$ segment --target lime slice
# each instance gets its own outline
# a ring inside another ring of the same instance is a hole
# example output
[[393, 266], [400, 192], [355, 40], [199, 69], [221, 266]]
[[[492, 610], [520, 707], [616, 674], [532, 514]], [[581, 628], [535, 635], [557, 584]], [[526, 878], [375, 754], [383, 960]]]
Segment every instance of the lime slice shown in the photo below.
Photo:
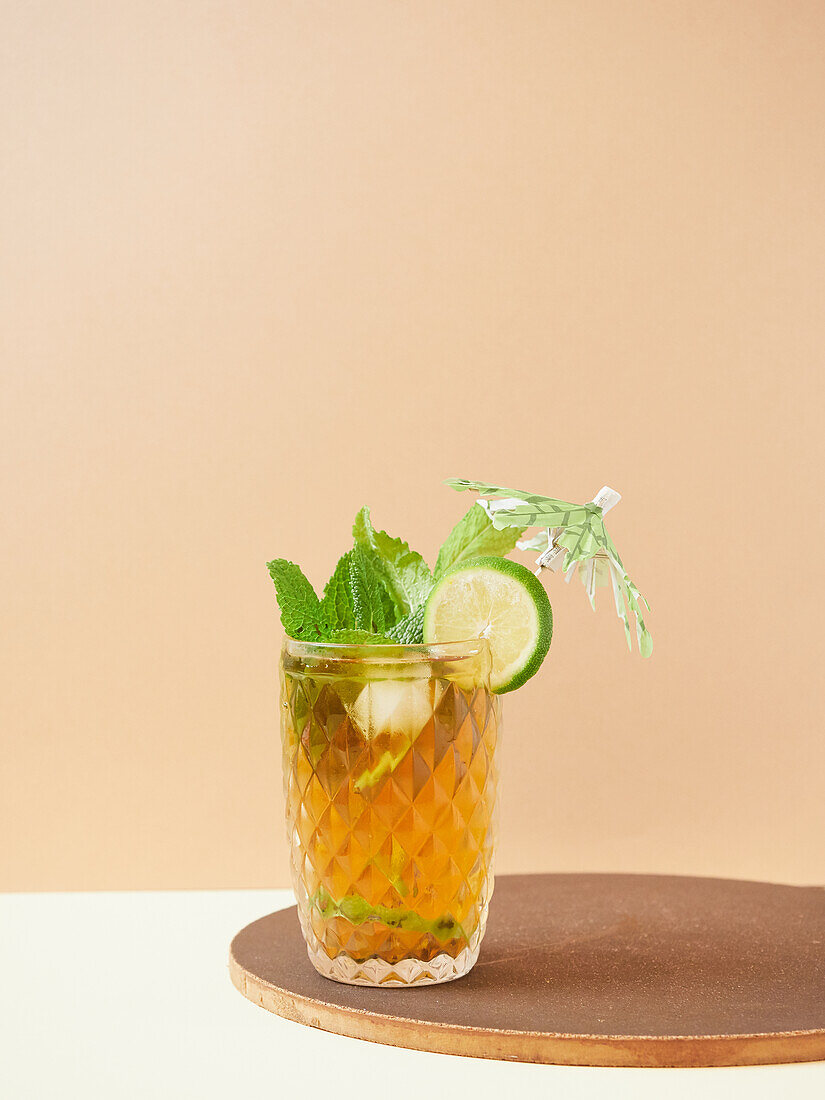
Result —
[[538, 579], [523, 565], [504, 558], [486, 557], [457, 564], [438, 581], [427, 600], [424, 616], [423, 639], [429, 644], [466, 640], [482, 636], [488, 639], [492, 654], [491, 689], [499, 695], [522, 686], [537, 671], [548, 651], [552, 635], [552, 610], [547, 594]]

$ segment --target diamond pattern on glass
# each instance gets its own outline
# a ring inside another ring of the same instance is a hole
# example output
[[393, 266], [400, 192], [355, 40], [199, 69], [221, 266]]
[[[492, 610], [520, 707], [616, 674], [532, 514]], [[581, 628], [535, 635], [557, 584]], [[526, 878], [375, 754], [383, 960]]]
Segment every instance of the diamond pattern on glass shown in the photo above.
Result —
[[293, 881], [301, 924], [313, 964], [328, 977], [348, 983], [376, 985], [432, 984], [460, 977], [474, 965], [484, 931], [493, 883], [492, 867], [497, 779], [495, 756], [500, 720], [499, 702], [482, 687], [461, 685], [449, 679], [375, 681], [319, 680], [307, 673], [282, 673], [282, 732], [287, 820]]

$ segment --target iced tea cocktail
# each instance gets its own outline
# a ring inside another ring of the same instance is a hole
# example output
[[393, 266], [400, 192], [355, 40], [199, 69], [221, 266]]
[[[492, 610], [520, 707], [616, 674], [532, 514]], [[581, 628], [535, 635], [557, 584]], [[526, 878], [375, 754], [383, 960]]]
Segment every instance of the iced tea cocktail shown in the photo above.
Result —
[[466, 974], [477, 959], [492, 891], [500, 702], [490, 689], [491, 653], [486, 639], [435, 645], [345, 645], [308, 643], [287, 637], [282, 651], [281, 680], [283, 764], [292, 873], [301, 925], [313, 965], [323, 975], [344, 982], [374, 985], [415, 985], [448, 981]]
[[[443, 541], [432, 566], [404, 540], [374, 526], [367, 506], [357, 512], [352, 529], [353, 546], [340, 556], [320, 595], [298, 564], [284, 557], [268, 562], [286, 635], [281, 662], [283, 760], [288, 833], [298, 916], [312, 963], [323, 976], [353, 984], [400, 986], [446, 982], [468, 973], [478, 957], [491, 896], [501, 695], [519, 689], [535, 675], [549, 651], [553, 626], [552, 607], [541, 581], [523, 565], [506, 557], [537, 517], [554, 519], [553, 543], [577, 538], [564, 553], [615, 552], [601, 524], [602, 504], [582, 505], [455, 480], [454, 488], [484, 490], [501, 500], [473, 503]], [[602, 562], [587, 573], [588, 585], [603, 582]], [[632, 592], [616, 564], [614, 581]]]

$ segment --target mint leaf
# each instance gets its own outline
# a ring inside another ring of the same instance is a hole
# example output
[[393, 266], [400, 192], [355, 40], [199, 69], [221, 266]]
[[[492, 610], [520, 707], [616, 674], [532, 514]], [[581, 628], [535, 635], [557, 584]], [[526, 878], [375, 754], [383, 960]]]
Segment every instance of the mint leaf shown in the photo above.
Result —
[[370, 552], [370, 559], [392, 602], [394, 610], [391, 622], [398, 622], [416, 608], [425, 602], [432, 588], [433, 578], [429, 568], [421, 555], [411, 549], [406, 541], [388, 535], [386, 531], [376, 531], [372, 524], [369, 509], [364, 506], [357, 515], [353, 527], [353, 535], [356, 546]]
[[524, 528], [508, 527], [500, 530], [496, 528], [482, 506], [475, 503], [458, 522], [440, 549], [434, 572], [434, 576], [437, 581], [450, 567], [459, 562], [485, 556], [495, 556], [504, 557], [513, 549]]
[[393, 621], [393, 603], [371, 558], [370, 553], [357, 544], [349, 554], [349, 582], [356, 629], [362, 630], [372, 633], [383, 633], [387, 625]]
[[331, 578], [327, 583], [319, 609], [320, 630], [326, 640], [356, 641], [355, 637], [341, 636], [356, 633], [364, 634], [363, 641], [376, 640], [375, 634], [386, 641], [385, 628], [394, 621], [395, 613], [394, 606], [374, 565], [371, 551], [356, 547], [341, 557]]
[[266, 564], [276, 588], [276, 594], [281, 614], [281, 621], [288, 636], [298, 639], [305, 638], [317, 638], [319, 634], [320, 602], [311, 584], [297, 565], [285, 559], [276, 559]]
[[388, 642], [386, 628], [395, 621], [395, 607], [375, 566], [375, 554], [368, 549], [356, 546], [341, 557], [331, 578], [327, 583], [319, 609], [319, 626], [325, 640], [354, 644]]
[[424, 605], [422, 604], [403, 619], [394, 625], [388, 632], [391, 639], [401, 644], [423, 644], [423, 631]]
[[332, 575], [325, 587], [323, 599], [320, 604], [320, 613], [319, 618], [322, 632], [326, 636], [340, 630], [353, 630], [356, 626], [350, 579], [350, 562], [351, 552], [347, 552], [340, 558]]
[[310, 905], [326, 919], [338, 916], [343, 917], [349, 924], [360, 925], [368, 921], [380, 923], [388, 927], [428, 934], [445, 943], [458, 937], [466, 938], [466, 932], [450, 911], [434, 919], [423, 918], [413, 910], [372, 904], [358, 894], [348, 894], [337, 902], [322, 885], [310, 899]]

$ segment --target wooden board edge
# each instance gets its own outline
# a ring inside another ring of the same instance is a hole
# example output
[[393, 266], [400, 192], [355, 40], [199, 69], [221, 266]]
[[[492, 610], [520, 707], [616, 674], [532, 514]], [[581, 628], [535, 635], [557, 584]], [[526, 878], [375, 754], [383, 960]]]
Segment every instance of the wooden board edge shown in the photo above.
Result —
[[777, 1033], [773, 1035], [667, 1037], [600, 1037], [499, 1030], [411, 1020], [328, 1004], [267, 983], [242, 967], [230, 951], [229, 968], [232, 983], [244, 997], [265, 1010], [299, 1024], [361, 1040], [428, 1052], [507, 1061], [600, 1067], [689, 1068], [776, 1064], [825, 1060], [825, 1030]]

